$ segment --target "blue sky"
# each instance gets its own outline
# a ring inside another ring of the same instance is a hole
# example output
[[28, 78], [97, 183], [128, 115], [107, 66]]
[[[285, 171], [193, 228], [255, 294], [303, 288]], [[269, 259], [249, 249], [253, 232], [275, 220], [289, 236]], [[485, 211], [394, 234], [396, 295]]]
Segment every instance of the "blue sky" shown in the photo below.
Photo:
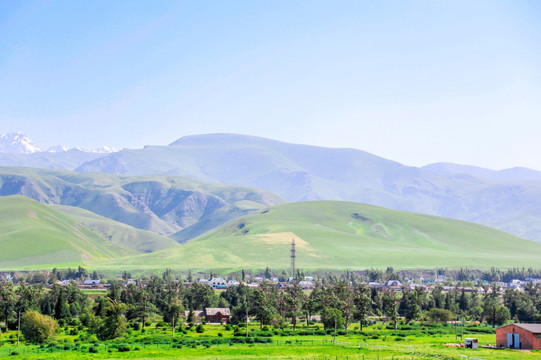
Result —
[[61, 145], [92, 147], [108, 145], [120, 148], [138, 148], [148, 144], [165, 145], [185, 135], [220, 132], [256, 135], [284, 141], [334, 147], [352, 147], [415, 166], [441, 161], [469, 164], [497, 169], [518, 166], [541, 169], [541, 2], [530, 1], [215, 1], [0, 1], [0, 132], [23, 131], [41, 147]]

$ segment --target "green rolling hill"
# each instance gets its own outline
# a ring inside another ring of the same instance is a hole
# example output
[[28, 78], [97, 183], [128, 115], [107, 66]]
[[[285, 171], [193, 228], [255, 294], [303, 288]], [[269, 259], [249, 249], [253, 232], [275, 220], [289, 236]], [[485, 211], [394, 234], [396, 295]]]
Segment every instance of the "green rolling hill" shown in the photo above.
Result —
[[295, 238], [297, 253], [297, 267], [305, 269], [364, 269], [372, 267], [419, 268], [447, 267], [451, 268], [468, 267], [474, 268], [538, 266], [541, 258], [541, 245], [535, 242], [522, 239], [504, 232], [473, 223], [438, 217], [393, 210], [358, 203], [317, 201], [281, 205], [265, 210], [258, 214], [244, 217], [183, 245], [168, 250], [111, 261], [89, 262], [90, 267], [112, 269], [157, 269], [167, 267], [181, 269], [207, 269], [272, 268], [289, 268], [290, 243]]
[[92, 231], [116, 245], [131, 252], [143, 253], [147, 253], [169, 248], [174, 246], [178, 246], [177, 242], [170, 238], [156, 234], [152, 232], [135, 228], [130, 226], [104, 217], [83, 209], [71, 206], [55, 205], [51, 205], [52, 208], [60, 211], [66, 214], [76, 221]]
[[53, 264], [75, 265], [87, 260], [110, 259], [135, 254], [136, 251], [120, 247], [83, 226], [66, 214], [24, 196], [0, 197], [0, 240], [0, 268], [27, 267], [41, 267]]
[[259, 211], [264, 208], [285, 202], [278, 197], [270, 193], [254, 188], [242, 186], [232, 186], [204, 183], [193, 179], [163, 175], [156, 175], [133, 177], [99, 173], [81, 174], [68, 171], [7, 167], [0, 167], [0, 196], [23, 195], [46, 204], [64, 205], [81, 208], [136, 228], [171, 237], [180, 242], [192, 239], [214, 228], [239, 217]]

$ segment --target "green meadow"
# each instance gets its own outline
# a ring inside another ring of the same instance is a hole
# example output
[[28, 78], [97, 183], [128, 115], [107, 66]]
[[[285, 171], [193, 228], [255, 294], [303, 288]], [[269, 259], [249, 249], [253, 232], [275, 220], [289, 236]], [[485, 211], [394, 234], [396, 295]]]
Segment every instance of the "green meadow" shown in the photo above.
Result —
[[367, 360], [438, 359], [460, 359], [462, 355], [470, 358], [508, 360], [541, 359], [541, 351], [518, 351], [480, 348], [475, 350], [445, 346], [450, 343], [461, 343], [464, 337], [474, 337], [478, 339], [481, 346], [495, 343], [495, 336], [492, 328], [476, 326], [455, 329], [452, 325], [442, 326], [402, 325], [397, 331], [389, 329], [384, 323], [367, 327], [361, 332], [353, 325], [347, 333], [341, 330], [334, 341], [334, 334], [332, 330], [324, 331], [320, 325], [300, 326], [294, 332], [291, 327], [284, 330], [272, 329], [261, 331], [258, 324], [251, 325], [248, 339], [244, 335], [244, 327], [228, 329], [225, 325], [204, 325], [204, 333], [197, 333], [194, 327], [185, 327], [171, 339], [171, 328], [165, 325], [158, 327], [154, 324], [144, 331], [132, 330], [120, 339], [102, 342], [73, 326], [67, 326], [61, 329], [50, 344], [33, 345], [23, 342], [17, 348], [15, 331], [4, 333], [0, 345], [0, 358], [46, 359], [198, 359], [300, 359], [363, 359]]

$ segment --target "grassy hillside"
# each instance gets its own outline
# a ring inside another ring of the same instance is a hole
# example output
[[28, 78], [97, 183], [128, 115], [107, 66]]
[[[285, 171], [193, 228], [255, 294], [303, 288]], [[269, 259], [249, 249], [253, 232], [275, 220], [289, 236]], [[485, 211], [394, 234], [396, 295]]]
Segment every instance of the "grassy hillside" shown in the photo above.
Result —
[[491, 228], [471, 223], [438, 217], [391, 210], [373, 206], [346, 202], [305, 202], [277, 206], [258, 214], [242, 218], [202, 237], [173, 249], [112, 262], [108, 261], [92, 264], [101, 268], [190, 268], [214, 269], [263, 268], [289, 268], [290, 242], [295, 238], [297, 253], [297, 267], [305, 269], [360, 269], [391, 266], [398, 268], [472, 267], [477, 268], [524, 266], [538, 266], [541, 255], [541, 245]]
[[0, 196], [15, 195], [24, 195], [43, 203], [64, 205], [82, 208], [116, 221], [144, 230], [148, 230], [161, 235], [173, 235], [179, 241], [185, 241], [241, 216], [256, 212], [263, 208], [284, 202], [280, 198], [267, 192], [253, 188], [241, 186], [230, 186], [204, 183], [191, 179], [164, 175], [132, 177], [99, 173], [83, 174], [66, 171], [25, 168], [0, 168]]
[[24, 196], [9, 196], [0, 198], [0, 268], [68, 263], [73, 264], [80, 263], [84, 260], [109, 259], [134, 254], [135, 251], [124, 249], [101, 237], [80, 224], [65, 214]]
[[77, 207], [58, 205], [54, 205], [53, 208], [62, 212], [68, 215], [73, 219], [87, 228], [116, 245], [131, 252], [146, 253], [153, 252], [179, 245], [173, 239], [153, 233], [153, 232], [137, 229], [128, 225], [106, 218], [89, 211]]

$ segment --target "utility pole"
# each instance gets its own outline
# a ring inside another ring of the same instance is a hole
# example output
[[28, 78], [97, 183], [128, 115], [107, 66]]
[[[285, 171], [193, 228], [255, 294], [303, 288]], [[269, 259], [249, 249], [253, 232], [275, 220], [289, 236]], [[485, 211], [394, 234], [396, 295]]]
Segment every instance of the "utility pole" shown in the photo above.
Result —
[[295, 261], [296, 255], [295, 244], [295, 240], [293, 237], [291, 245], [291, 251], [290, 249], [291, 255], [290, 254], [291, 259], [291, 263], [292, 279], [296, 280], [295, 277], [296, 276], [295, 269]]

